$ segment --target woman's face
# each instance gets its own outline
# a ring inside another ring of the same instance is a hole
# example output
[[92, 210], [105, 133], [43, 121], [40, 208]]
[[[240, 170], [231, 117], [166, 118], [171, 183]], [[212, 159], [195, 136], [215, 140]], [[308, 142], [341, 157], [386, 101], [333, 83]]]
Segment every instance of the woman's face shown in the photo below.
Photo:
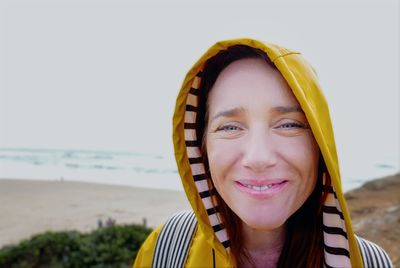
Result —
[[234, 62], [228, 66], [221, 72], [208, 97], [208, 111], [209, 115], [206, 133], [206, 143], [208, 160], [212, 179], [217, 190], [227, 204], [245, 224], [252, 228], [264, 230], [271, 230], [281, 227], [292, 214], [300, 208], [316, 186], [319, 150], [305, 116], [292, 92], [279, 72], [260, 59], [243, 59]]

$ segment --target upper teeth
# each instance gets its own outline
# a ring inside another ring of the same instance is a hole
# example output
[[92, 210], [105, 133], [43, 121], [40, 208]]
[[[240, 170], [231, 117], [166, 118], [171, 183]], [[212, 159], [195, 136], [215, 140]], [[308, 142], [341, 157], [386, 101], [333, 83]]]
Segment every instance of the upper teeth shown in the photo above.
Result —
[[244, 185], [244, 186], [251, 189], [259, 191], [261, 191], [271, 188], [273, 184], [264, 185], [262, 186], [258, 186], [247, 184]]

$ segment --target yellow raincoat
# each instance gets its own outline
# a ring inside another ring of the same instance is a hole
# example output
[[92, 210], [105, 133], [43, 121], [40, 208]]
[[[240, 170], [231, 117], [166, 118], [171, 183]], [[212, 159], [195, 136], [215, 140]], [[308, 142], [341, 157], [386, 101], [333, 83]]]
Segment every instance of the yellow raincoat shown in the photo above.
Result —
[[[325, 247], [324, 256], [326, 265], [333, 267], [387, 267], [391, 266], [388, 256], [381, 248], [370, 242], [359, 238], [354, 234], [349, 213], [342, 190], [337, 154], [332, 126], [327, 103], [318, 83], [315, 71], [302, 57], [299, 52], [289, 50], [279, 46], [250, 39], [237, 39], [219, 42], [212, 46], [194, 65], [186, 75], [177, 99], [173, 122], [173, 137], [176, 161], [185, 191], [197, 219], [198, 227], [191, 242], [185, 265], [187, 267], [232, 267], [233, 263], [225, 247], [228, 240], [225, 229], [212, 228], [220, 224], [219, 219], [216, 215], [208, 212], [213, 208], [208, 192], [208, 185], [200, 178], [205, 173], [203, 164], [190, 162], [190, 160], [201, 156], [195, 131], [184, 126], [195, 122], [196, 108], [198, 104], [195, 92], [199, 87], [202, 69], [206, 61], [222, 50], [234, 45], [245, 45], [259, 49], [265, 52], [280, 72], [292, 90], [306, 116], [314, 136], [319, 146], [332, 181], [332, 189], [323, 205], [336, 208], [333, 212], [323, 212], [323, 224], [341, 232], [323, 234]], [[134, 267], [151, 267], [156, 242], [162, 227], [161, 225], [150, 235], [142, 246], [134, 263]], [[343, 255], [332, 252], [325, 248], [336, 248], [348, 253]]]

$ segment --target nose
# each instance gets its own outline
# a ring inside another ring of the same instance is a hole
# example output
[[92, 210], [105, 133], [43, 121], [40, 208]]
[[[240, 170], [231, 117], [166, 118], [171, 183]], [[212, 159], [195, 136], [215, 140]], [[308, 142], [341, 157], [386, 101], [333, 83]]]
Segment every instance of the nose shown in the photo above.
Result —
[[268, 131], [263, 130], [259, 130], [250, 132], [247, 138], [243, 151], [242, 163], [244, 167], [248, 168], [255, 172], [259, 173], [264, 171], [268, 168], [276, 165], [277, 161], [277, 156], [275, 148], [274, 143], [270, 134]]

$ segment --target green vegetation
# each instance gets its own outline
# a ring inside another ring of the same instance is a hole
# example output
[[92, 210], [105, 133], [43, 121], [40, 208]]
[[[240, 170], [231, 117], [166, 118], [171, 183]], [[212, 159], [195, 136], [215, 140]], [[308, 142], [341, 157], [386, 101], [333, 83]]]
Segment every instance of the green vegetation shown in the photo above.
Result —
[[149, 234], [151, 230], [141, 225], [126, 225], [124, 226], [111, 226], [99, 229], [87, 234], [82, 234], [75, 231], [55, 232], [48, 232], [34, 236], [30, 239], [23, 241], [17, 245], [3, 247], [0, 251], [0, 267], [87, 267], [94, 267], [98, 268], [109, 267], [128, 267], [132, 265], [141, 244]]

